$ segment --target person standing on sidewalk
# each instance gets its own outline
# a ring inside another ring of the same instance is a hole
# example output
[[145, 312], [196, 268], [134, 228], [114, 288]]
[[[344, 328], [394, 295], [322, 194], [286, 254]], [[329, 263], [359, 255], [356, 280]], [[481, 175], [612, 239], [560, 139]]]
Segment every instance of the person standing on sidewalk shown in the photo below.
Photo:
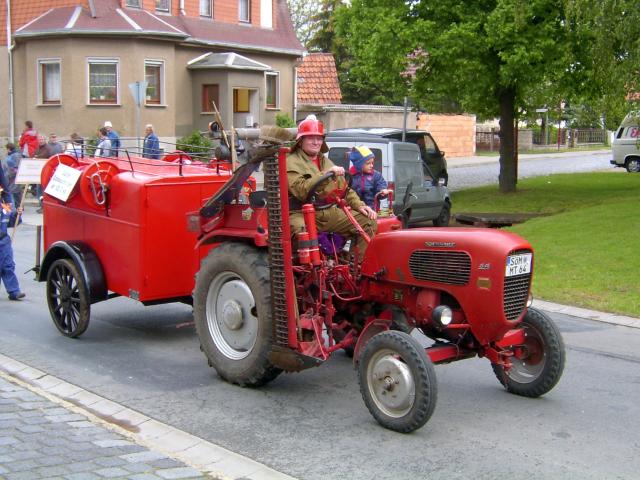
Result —
[[2, 161], [2, 168], [8, 185], [4, 189], [13, 195], [15, 205], [19, 206], [21, 201], [22, 193], [24, 187], [20, 185], [16, 185], [15, 181], [19, 166], [23, 155], [18, 151], [13, 143], [10, 142], [6, 144], [7, 154], [6, 158]]
[[[7, 291], [9, 300], [15, 301], [19, 301], [26, 296], [20, 289], [18, 279], [15, 273], [15, 265], [10, 237], [7, 231], [12, 216], [16, 211], [13, 202], [13, 197], [0, 186], [0, 278]], [[2, 175], [3, 179], [4, 182], [4, 175]]]
[[33, 157], [39, 145], [38, 135], [37, 131], [33, 127], [33, 122], [28, 119], [25, 123], [25, 127], [19, 139], [19, 144], [21, 152], [24, 157]]
[[105, 121], [104, 126], [107, 132], [107, 135], [110, 141], [111, 148], [110, 152], [110, 156], [115, 157], [119, 157], [119, 150], [121, 146], [120, 138], [117, 132], [113, 129], [111, 121]]
[[160, 151], [159, 140], [154, 131], [152, 124], [147, 124], [145, 131], [145, 136], [143, 148], [143, 157], [150, 159], [160, 159]]
[[53, 152], [53, 154], [63, 153], [64, 149], [64, 145], [58, 141], [57, 135], [54, 133], [50, 133], [49, 136], [48, 144], [51, 148]]

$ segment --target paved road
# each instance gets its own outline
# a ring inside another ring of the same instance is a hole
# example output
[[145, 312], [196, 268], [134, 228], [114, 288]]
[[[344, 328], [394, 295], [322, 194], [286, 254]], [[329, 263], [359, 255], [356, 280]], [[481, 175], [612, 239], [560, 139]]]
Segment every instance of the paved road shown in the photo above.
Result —
[[[604, 170], [616, 170], [608, 163], [612, 156], [610, 149], [603, 151], [571, 152], [555, 154], [534, 154], [520, 155], [519, 159], [518, 174], [519, 178], [538, 176], [560, 173], [568, 173]], [[453, 191], [478, 186], [493, 184], [498, 185], [499, 165], [497, 157], [469, 157], [448, 159], [449, 179], [449, 188]]]
[[[609, 479], [635, 479], [639, 470], [640, 428], [640, 330], [556, 315], [569, 350], [565, 374], [559, 386], [542, 399], [526, 399], [509, 395], [500, 388], [486, 360], [475, 359], [437, 367], [439, 399], [434, 416], [424, 428], [410, 435], [401, 435], [379, 428], [363, 405], [351, 361], [340, 353], [324, 366], [298, 374], [283, 375], [263, 389], [242, 389], [222, 382], [206, 364], [191, 324], [191, 308], [181, 305], [145, 307], [125, 298], [115, 299], [93, 306], [91, 326], [81, 338], [72, 340], [60, 336], [53, 327], [43, 300], [44, 287], [21, 277], [28, 296], [26, 303], [9, 302], [1, 297], [0, 352], [185, 431], [301, 479], [440, 479], [493, 478], [506, 475], [512, 478]], [[25, 271], [33, 263], [33, 228], [26, 227], [16, 247], [19, 271]]]

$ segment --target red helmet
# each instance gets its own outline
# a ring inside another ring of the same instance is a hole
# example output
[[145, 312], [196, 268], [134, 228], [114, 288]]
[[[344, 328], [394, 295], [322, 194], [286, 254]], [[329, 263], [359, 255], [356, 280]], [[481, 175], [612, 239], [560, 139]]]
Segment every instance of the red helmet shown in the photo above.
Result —
[[324, 137], [324, 127], [322, 122], [317, 119], [315, 115], [308, 115], [298, 126], [296, 140], [298, 140], [304, 136], [318, 135]]

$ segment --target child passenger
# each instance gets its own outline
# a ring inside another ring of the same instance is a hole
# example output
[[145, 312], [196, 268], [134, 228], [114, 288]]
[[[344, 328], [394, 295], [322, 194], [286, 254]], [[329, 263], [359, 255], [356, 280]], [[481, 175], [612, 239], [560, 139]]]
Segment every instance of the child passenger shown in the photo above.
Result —
[[352, 167], [350, 170], [352, 177], [351, 187], [365, 204], [374, 209], [374, 200], [377, 193], [385, 195], [391, 191], [387, 189], [387, 182], [379, 171], [374, 170], [374, 155], [368, 147], [364, 146], [356, 146], [350, 152], [349, 157]]

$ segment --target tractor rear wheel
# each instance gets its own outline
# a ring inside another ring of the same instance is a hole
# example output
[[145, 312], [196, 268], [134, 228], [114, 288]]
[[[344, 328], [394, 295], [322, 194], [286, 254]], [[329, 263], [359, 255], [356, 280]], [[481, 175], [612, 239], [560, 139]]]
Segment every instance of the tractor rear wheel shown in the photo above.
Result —
[[437, 385], [434, 367], [425, 350], [414, 338], [405, 333], [397, 331], [385, 331], [374, 336], [365, 344], [358, 363], [358, 375], [361, 393], [364, 401], [371, 414], [383, 427], [403, 433], [409, 433], [423, 426], [431, 417], [437, 401]]
[[196, 283], [193, 296], [195, 323], [201, 346], [210, 364], [225, 381], [243, 386], [253, 387], [263, 385], [276, 378], [281, 371], [270, 363], [268, 355], [273, 345], [270, 281], [267, 253], [247, 245], [229, 242], [214, 248], [202, 262], [200, 271], [196, 274]]
[[565, 349], [561, 335], [557, 327], [547, 315], [536, 309], [530, 308], [523, 319], [521, 326], [525, 331], [526, 339], [524, 345], [517, 346], [521, 353], [511, 357], [512, 367], [506, 370], [502, 365], [492, 364], [493, 370], [500, 383], [510, 392], [525, 397], [538, 397], [550, 391], [557, 383], [562, 375], [565, 362]]

